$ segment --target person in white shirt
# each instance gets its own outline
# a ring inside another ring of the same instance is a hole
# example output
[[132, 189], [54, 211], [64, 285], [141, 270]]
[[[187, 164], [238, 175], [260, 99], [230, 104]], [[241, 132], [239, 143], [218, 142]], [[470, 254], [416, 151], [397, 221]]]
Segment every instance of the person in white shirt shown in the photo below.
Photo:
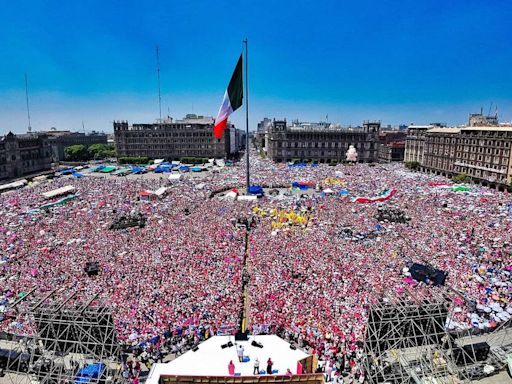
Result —
[[241, 345], [239, 345], [237, 351], [238, 358], [239, 362], [243, 362], [244, 350], [243, 346]]

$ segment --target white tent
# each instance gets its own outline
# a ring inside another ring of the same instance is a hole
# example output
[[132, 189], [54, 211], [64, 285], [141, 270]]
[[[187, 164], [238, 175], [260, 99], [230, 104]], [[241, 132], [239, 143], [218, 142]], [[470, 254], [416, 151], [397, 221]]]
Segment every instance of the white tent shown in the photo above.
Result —
[[329, 188], [327, 188], [323, 190], [323, 193], [327, 194], [331, 194], [335, 192], [331, 189]]
[[166, 187], [161, 187], [154, 191], [154, 193], [155, 195], [160, 198], [164, 197], [166, 193], [168, 188]]
[[163, 160], [165, 159], [155, 159], [154, 162], [154, 164], [159, 164], [165, 161]]
[[8, 190], [12, 189], [19, 188], [27, 184], [27, 180], [26, 179], [22, 179], [22, 180], [15, 181], [7, 184], [0, 185], [0, 192], [5, 191], [3, 190]]
[[200, 190], [202, 190], [205, 186], [207, 184], [203, 183], [202, 183], [195, 185], [195, 189]]
[[182, 174], [176, 173], [172, 173], [174, 174], [170, 174], [168, 178], [169, 180], [174, 181], [180, 180], [182, 178]]
[[236, 200], [238, 194], [235, 192], [231, 190], [232, 191], [228, 191], [224, 196], [224, 199], [229, 199]]
[[47, 199], [50, 199], [55, 197], [73, 193], [76, 191], [75, 187], [69, 185], [64, 187], [63, 187], [47, 192], [42, 193], [42, 196]]

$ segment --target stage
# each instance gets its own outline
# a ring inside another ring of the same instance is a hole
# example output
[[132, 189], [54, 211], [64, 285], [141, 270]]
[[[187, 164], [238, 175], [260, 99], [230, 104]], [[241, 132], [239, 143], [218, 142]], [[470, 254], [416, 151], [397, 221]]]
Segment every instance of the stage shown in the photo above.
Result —
[[[253, 376], [254, 360], [259, 358], [259, 370], [266, 370], [268, 357], [274, 362], [273, 368], [274, 374], [285, 375], [288, 367], [293, 374], [297, 374], [297, 362], [310, 356], [299, 349], [292, 350], [287, 342], [275, 335], [262, 335], [260, 336], [250, 336], [248, 341], [235, 341], [233, 336], [214, 336], [200, 344], [197, 351], [191, 350], [169, 362], [154, 364], [147, 379], [146, 384], [158, 384], [161, 375], [184, 376], [229, 376], [228, 365], [231, 360], [235, 364], [235, 376]], [[250, 361], [239, 363], [237, 353], [238, 344], [243, 346], [245, 359]], [[263, 348], [256, 347], [250, 344], [254, 340], [262, 344]], [[221, 348], [221, 346], [230, 342], [234, 343], [232, 347]]]

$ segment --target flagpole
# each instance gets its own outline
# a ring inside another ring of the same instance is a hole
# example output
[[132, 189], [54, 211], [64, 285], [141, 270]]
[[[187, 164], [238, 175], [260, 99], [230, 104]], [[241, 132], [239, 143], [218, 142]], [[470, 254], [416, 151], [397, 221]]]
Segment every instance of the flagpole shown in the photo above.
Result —
[[249, 167], [250, 163], [249, 154], [249, 115], [248, 106], [249, 102], [248, 91], [248, 42], [247, 37], [243, 42], [245, 45], [245, 91], [246, 123], [246, 180], [247, 194], [249, 194], [250, 182], [250, 174]]

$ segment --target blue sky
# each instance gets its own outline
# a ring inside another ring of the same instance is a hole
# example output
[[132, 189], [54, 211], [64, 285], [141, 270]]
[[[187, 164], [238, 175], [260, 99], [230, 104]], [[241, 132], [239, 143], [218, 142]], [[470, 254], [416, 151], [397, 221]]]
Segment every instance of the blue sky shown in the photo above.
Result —
[[[28, 72], [33, 129], [81, 129], [83, 120], [87, 130], [112, 130], [112, 120], [126, 119], [130, 122], [152, 122], [158, 115], [155, 46], [160, 45], [162, 102], [164, 112], [178, 118], [189, 112], [215, 116], [245, 38], [249, 38], [249, 80], [251, 128], [265, 116], [316, 121], [326, 118], [344, 125], [361, 123], [363, 119], [380, 119], [384, 124], [444, 122], [451, 124], [465, 123], [468, 113], [497, 104], [501, 120], [512, 120], [512, 61], [511, 38], [512, 2], [504, 0], [398, 1], [320, 1], [212, 0], [164, 1], [52, 1], [5, 0], [0, 17], [0, 133], [25, 131], [27, 125], [24, 89], [24, 73]], [[231, 120], [243, 128], [244, 114], [240, 109]]]

